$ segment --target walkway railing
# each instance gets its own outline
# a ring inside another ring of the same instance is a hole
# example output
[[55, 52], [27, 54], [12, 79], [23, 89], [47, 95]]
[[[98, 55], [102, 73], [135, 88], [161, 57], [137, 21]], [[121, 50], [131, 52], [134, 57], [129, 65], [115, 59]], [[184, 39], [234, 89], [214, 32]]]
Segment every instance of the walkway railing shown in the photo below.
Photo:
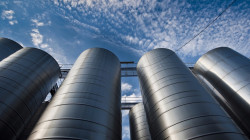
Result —
[[141, 96], [139, 97], [124, 97], [124, 95], [121, 99], [121, 109], [124, 110], [129, 110], [130, 109], [135, 105], [141, 102], [142, 102], [142, 97]]

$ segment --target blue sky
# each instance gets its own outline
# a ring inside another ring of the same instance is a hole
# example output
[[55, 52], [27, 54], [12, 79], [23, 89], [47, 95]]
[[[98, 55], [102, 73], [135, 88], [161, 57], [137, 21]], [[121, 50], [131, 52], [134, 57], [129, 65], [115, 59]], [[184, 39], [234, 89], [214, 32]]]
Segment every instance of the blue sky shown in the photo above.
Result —
[[[83, 50], [93, 47], [102, 47], [110, 50], [116, 54], [120, 59], [120, 61], [133, 61], [137, 62], [144, 53], [155, 48], [167, 48], [176, 50], [188, 41], [199, 32], [221, 12], [233, 1], [231, 0], [42, 0], [12, 0], [10, 1], [0, 0], [0, 36], [9, 38], [18, 42], [25, 47], [34, 47], [42, 49], [51, 54], [61, 64], [72, 64]], [[200, 56], [211, 49], [222, 46], [226, 46], [234, 49], [246, 56], [250, 58], [250, 49], [249, 45], [250, 39], [250, 0], [237, 0], [226, 12], [201, 34], [182, 49], [176, 52], [185, 63], [195, 63]], [[139, 96], [140, 92], [137, 78], [122, 78], [122, 84], [123, 96]], [[127, 116], [128, 111], [123, 111], [123, 140], [129, 139], [128, 119]]]

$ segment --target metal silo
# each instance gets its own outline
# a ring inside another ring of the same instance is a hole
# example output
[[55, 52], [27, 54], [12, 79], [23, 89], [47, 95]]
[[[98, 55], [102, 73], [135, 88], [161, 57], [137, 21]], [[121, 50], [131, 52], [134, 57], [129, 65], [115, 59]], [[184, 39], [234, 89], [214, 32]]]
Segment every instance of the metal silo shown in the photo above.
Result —
[[16, 42], [6, 38], [1, 38], [0, 36], [0, 61], [12, 54], [17, 51], [23, 48], [22, 47], [22, 46], [17, 43]]
[[11, 139], [16, 139], [27, 124], [36, 111], [42, 103], [52, 87], [56, 82], [59, 76], [60, 72], [59, 66], [55, 60], [51, 56], [45, 52], [41, 50], [33, 48], [23, 48], [8, 57], [0, 62], [0, 139], [4, 140]]
[[130, 132], [131, 140], [151, 140], [151, 135], [150, 133], [148, 124], [146, 114], [144, 108], [143, 103], [139, 103], [132, 107], [129, 113], [130, 128]]
[[224, 103], [230, 110], [229, 114], [233, 114], [233, 117], [236, 118], [236, 122], [240, 123], [241, 127], [248, 136], [250, 135], [250, 122], [249, 117], [250, 119], [250, 60], [246, 57], [231, 49], [226, 47], [221, 47], [212, 50], [203, 55], [197, 62], [194, 67], [194, 71], [206, 79], [207, 83], [211, 84], [219, 93], [217, 94], [213, 94], [219, 101]]
[[45, 102], [44, 101], [36, 111], [35, 113], [30, 120], [23, 130], [18, 138], [18, 140], [27, 140], [27, 139], [29, 136], [31, 132], [35, 126], [37, 122], [40, 118], [42, 114], [48, 105], [49, 103], [50, 102], [46, 101]]
[[137, 72], [139, 77], [143, 98], [144, 105], [148, 120], [152, 139], [159, 140], [167, 139], [170, 140], [207, 140], [216, 139], [238, 140], [247, 139], [246, 137], [219, 105], [206, 91], [197, 80], [191, 72], [172, 50], [162, 49], [156, 49], [149, 52], [142, 56], [137, 66]]
[[102, 140], [117, 140], [121, 139], [121, 98], [120, 62], [116, 56], [108, 50], [100, 48], [92, 48], [85, 51], [80, 55], [50, 103], [41, 117], [29, 138], [29, 140], [44, 139], [79, 139]]

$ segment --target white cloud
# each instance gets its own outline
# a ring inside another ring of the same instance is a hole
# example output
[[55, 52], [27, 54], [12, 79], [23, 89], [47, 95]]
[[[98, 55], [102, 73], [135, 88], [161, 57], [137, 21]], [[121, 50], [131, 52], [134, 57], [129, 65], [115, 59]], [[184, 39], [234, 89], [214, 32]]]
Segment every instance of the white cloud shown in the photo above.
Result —
[[126, 41], [133, 44], [139, 44], [139, 38], [137, 37], [133, 37], [128, 35], [124, 37], [125, 41]]
[[71, 7], [76, 7], [78, 3], [76, 2], [78, 1], [71, 1]]
[[131, 90], [132, 89], [132, 85], [131, 85], [128, 83], [123, 83], [122, 82], [121, 87], [122, 92], [126, 92]]
[[3, 11], [1, 15], [2, 19], [6, 20], [4, 19], [9, 20], [9, 24], [12, 25], [16, 24], [19, 22], [15, 19], [14, 14], [16, 13], [12, 10], [3, 10]]
[[31, 19], [31, 20], [37, 27], [42, 26], [46, 25], [42, 22], [40, 22], [36, 19]]
[[71, 6], [68, 5], [66, 6], [68, 10], [71, 10], [72, 9]]
[[58, 0], [54, 0], [54, 4], [58, 6], [59, 4]]
[[[44, 37], [37, 28], [36, 28], [32, 29], [32, 30], [30, 34], [32, 42], [34, 46], [45, 51], [55, 58], [58, 63], [61, 64], [68, 64], [70, 63], [64, 53], [63, 49], [60, 48], [62, 47], [59, 47], [57, 43], [52, 40], [54, 39], [49, 38], [45, 39]], [[52, 46], [54, 47], [51, 47]]]
[[13, 20], [8, 22], [10, 23], [8, 24], [13, 25], [18, 23], [18, 21], [17, 20]]
[[[41, 48], [48, 48], [48, 44], [41, 44]], [[53, 49], [50, 49], [51, 52]]]
[[15, 17], [12, 16], [16, 13], [12, 10], [4, 10], [2, 13], [2, 17], [3, 19], [7, 19], [11, 20]]
[[[71, 22], [81, 26], [85, 29], [96, 30], [99, 35], [105, 40], [126, 48], [140, 55], [147, 51], [157, 48], [168, 48], [174, 50], [180, 47], [200, 31], [224, 9], [230, 2], [225, 1], [221, 3], [216, 1], [207, 4], [199, 3], [198, 1], [197, 7], [186, 1], [173, 1], [165, 0], [161, 1], [153, 0], [147, 0], [143, 1], [139, 0], [128, 0], [124, 1], [112, 0], [105, 1], [101, 0], [69, 0], [59, 1], [55, 0], [54, 3], [61, 6], [60, 9], [63, 10], [67, 7], [74, 8], [70, 14], [66, 15]], [[225, 13], [211, 26], [197, 38], [195, 39], [178, 52], [179, 56], [184, 57], [189, 56], [196, 57], [215, 47], [227, 46], [237, 50], [246, 55], [250, 55], [249, 45], [250, 37], [249, 39], [250, 22], [247, 9], [249, 5], [246, 1], [242, 1], [234, 5]], [[215, 5], [218, 9], [214, 8]], [[197, 8], [200, 10], [197, 12]]]
[[86, 29], [90, 29], [96, 32], [96, 33], [100, 33], [100, 30], [96, 27], [89, 25], [79, 21], [80, 20], [74, 19], [73, 18], [72, 22]]
[[[44, 36], [40, 33], [38, 29], [34, 28], [36, 29], [32, 29], [32, 32], [30, 34], [33, 44], [35, 47], [42, 49], [51, 54], [54, 53], [54, 49], [50, 47], [50, 46], [49, 44], [44, 42]], [[47, 39], [47, 41], [51, 41], [51, 39]]]
[[29, 34], [31, 35], [33, 44], [37, 47], [39, 47], [43, 42], [43, 35], [41, 35], [38, 29], [32, 29], [32, 32]]

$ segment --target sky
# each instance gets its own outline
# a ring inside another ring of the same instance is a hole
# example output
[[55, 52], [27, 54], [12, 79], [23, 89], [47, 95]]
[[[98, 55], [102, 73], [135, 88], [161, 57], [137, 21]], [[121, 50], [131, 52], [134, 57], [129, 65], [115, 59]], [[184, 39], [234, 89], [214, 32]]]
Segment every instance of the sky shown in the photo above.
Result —
[[[100, 47], [105, 48], [113, 52], [122, 61], [132, 61], [137, 62], [144, 53], [156, 48], [167, 48], [176, 52], [183, 62], [194, 64], [201, 55], [214, 48], [225, 46], [233, 49], [250, 58], [250, 0], [236, 0], [231, 7], [203, 32], [178, 51], [177, 50], [201, 31], [223, 11], [233, 0], [19, 0], [0, 0], [0, 37], [5, 37], [13, 40], [19, 43], [24, 47], [34, 47], [39, 48], [49, 53], [57, 60], [59, 64], [73, 64], [80, 53], [89, 48], [96, 47]], [[122, 96], [126, 96], [135, 97], [140, 96], [140, 91], [137, 77], [130, 77], [126, 78], [122, 78]], [[129, 128], [128, 111], [123, 111], [122, 119], [123, 121], [123, 140], [129, 140]]]

